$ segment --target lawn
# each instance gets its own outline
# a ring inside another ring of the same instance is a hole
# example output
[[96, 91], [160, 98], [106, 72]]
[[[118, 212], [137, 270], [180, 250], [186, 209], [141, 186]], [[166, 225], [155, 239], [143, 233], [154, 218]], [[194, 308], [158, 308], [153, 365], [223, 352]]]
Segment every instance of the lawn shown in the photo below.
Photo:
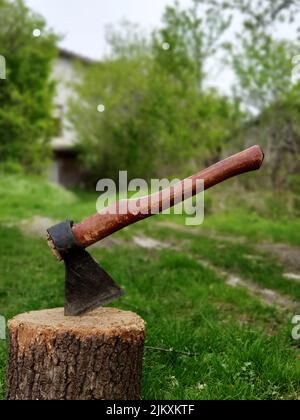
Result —
[[[245, 208], [228, 209], [223, 213], [209, 215], [202, 227], [177, 230], [165, 226], [164, 222], [181, 224], [183, 220], [174, 216], [159, 216], [131, 227], [115, 235], [116, 240], [113, 245], [91, 250], [93, 254], [126, 291], [126, 296], [113, 304], [123, 309], [135, 311], [147, 321], [147, 336], [143, 370], [142, 399], [300, 399], [300, 385], [299, 343], [291, 338], [291, 320], [295, 313], [287, 308], [268, 305], [244, 287], [233, 287], [226, 283], [218, 270], [227, 270], [237, 276], [251, 280], [260, 288], [269, 288], [291, 299], [300, 300], [300, 283], [284, 278], [285, 266], [272, 255], [257, 249], [257, 244], [263, 240], [299, 245], [299, 218], [273, 220], [256, 213], [250, 217]], [[78, 220], [94, 211], [97, 193], [69, 192], [38, 179], [25, 177], [21, 180], [13, 176], [2, 175], [0, 182], [1, 208], [0, 238], [1, 243], [0, 266], [0, 313], [8, 319], [21, 312], [63, 306], [63, 267], [54, 260], [43, 238], [28, 235], [20, 230], [20, 221], [36, 215], [58, 219], [72, 218]], [[0, 396], [4, 399], [5, 391], [6, 342], [0, 343]], [[168, 248], [153, 247], [145, 248], [137, 246], [136, 237], [151, 238], [162, 244], [169, 244]], [[226, 234], [237, 238], [231, 242], [221, 237]]]

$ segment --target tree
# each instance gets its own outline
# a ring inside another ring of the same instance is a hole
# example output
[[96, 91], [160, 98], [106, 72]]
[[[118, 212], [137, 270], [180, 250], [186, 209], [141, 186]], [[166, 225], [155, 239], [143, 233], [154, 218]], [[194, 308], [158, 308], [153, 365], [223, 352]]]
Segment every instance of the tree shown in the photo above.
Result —
[[298, 25], [297, 17], [300, 11], [300, 2], [296, 0], [252, 0], [229, 0], [225, 1], [199, 0], [200, 3], [204, 3], [213, 9], [215, 13], [236, 15], [232, 22], [239, 22], [239, 31], [235, 35], [234, 40], [226, 43], [227, 62], [231, 65], [237, 80], [235, 93], [240, 99], [246, 112], [247, 120], [237, 139], [244, 145], [250, 145], [258, 142], [264, 147], [266, 156], [264, 166], [265, 182], [274, 187], [285, 187], [300, 184], [300, 179], [298, 174], [300, 170], [300, 149], [299, 122], [300, 118], [299, 97], [299, 90], [300, 84], [294, 83], [292, 77], [292, 58], [299, 53], [299, 40], [293, 40], [281, 39], [277, 34], [278, 30], [284, 24], [294, 25], [295, 33]]
[[[231, 18], [222, 14], [217, 13], [212, 9], [207, 9], [197, 0], [192, 0], [192, 6], [185, 10], [181, 9], [177, 0], [174, 5], [166, 7], [162, 21], [163, 25], [161, 29], [154, 34], [154, 47], [156, 58], [163, 68], [179, 78], [184, 78], [188, 73], [190, 84], [193, 80], [196, 89], [203, 90], [203, 83], [206, 76], [205, 71], [205, 67], [207, 59], [215, 54], [220, 46], [220, 41], [223, 34], [230, 25]], [[162, 48], [162, 44], [166, 45], [168, 52], [167, 54]]]
[[264, 147], [266, 154], [265, 169], [270, 185], [274, 188], [292, 186], [295, 180], [295, 175], [300, 171], [300, 162], [299, 155], [300, 147], [299, 124], [300, 113], [299, 102], [299, 85], [294, 85], [291, 77], [292, 69], [292, 58], [299, 50], [299, 43], [274, 38], [275, 29], [287, 20], [292, 24], [299, 11], [300, 2], [296, 1], [287, 1], [277, 0], [273, 2], [262, 1], [256, 4], [257, 8], [251, 8], [244, 2], [239, 2], [245, 7], [240, 9], [245, 17], [244, 22], [244, 30], [240, 45], [231, 49], [232, 66], [238, 79], [239, 85], [238, 93], [247, 105], [247, 109], [260, 114], [249, 123], [250, 127], [245, 138], [252, 138], [252, 142], [260, 142]]
[[[225, 98], [220, 97], [216, 91], [203, 91], [197, 78], [195, 57], [189, 52], [189, 43], [185, 37], [190, 37], [191, 33], [181, 27], [180, 11], [172, 11], [172, 15], [164, 29], [169, 34], [179, 33], [177, 42], [173, 41], [169, 49], [164, 49], [161, 32], [156, 32], [147, 44], [144, 37], [128, 33], [128, 25], [125, 32], [110, 33], [112, 53], [110, 57], [102, 62], [83, 70], [81, 81], [75, 87], [77, 94], [70, 106], [70, 116], [79, 136], [79, 147], [84, 164], [93, 178], [103, 176], [116, 177], [119, 170], [128, 170], [130, 177], [176, 176], [185, 175], [197, 166], [218, 156], [224, 145], [230, 138], [230, 134], [239, 119], [238, 107]], [[97, 104], [105, 104], [105, 112], [97, 114]]]
[[[52, 61], [56, 53], [55, 45], [57, 38], [51, 31], [47, 30], [45, 22], [40, 16], [30, 11], [21, 0], [12, 1], [6, 0], [0, 0], [1, 23], [0, 28], [0, 54], [4, 56], [6, 61], [6, 80], [0, 80], [0, 161], [2, 165], [16, 164], [28, 170], [35, 171], [43, 170], [45, 166], [45, 159], [50, 155], [48, 146], [51, 129], [52, 102], [54, 93], [54, 84], [50, 80]], [[33, 32], [36, 28], [41, 31], [41, 37], [34, 37]]]
[[236, 93], [240, 98], [246, 111], [257, 113], [277, 101], [282, 99], [292, 88], [292, 80], [291, 76], [292, 66], [292, 58], [300, 48], [298, 42], [293, 42], [276, 37], [276, 33], [283, 23], [294, 24], [296, 30], [296, 18], [300, 11], [300, 0], [220, 0], [195, 0], [200, 4], [204, 4], [217, 14], [230, 16], [230, 20], [234, 25], [235, 30], [234, 39], [224, 43], [227, 58], [226, 62], [231, 66], [237, 78]]
[[242, 40], [241, 50], [237, 49], [232, 51], [231, 60], [232, 65], [238, 80], [238, 85], [235, 93], [242, 99], [246, 109], [251, 112], [257, 113], [274, 103], [283, 99], [293, 86], [291, 74], [292, 70], [292, 58], [297, 50], [297, 44], [283, 40], [275, 40], [269, 36], [262, 36], [256, 41], [255, 34], [251, 40], [246, 39]]
[[[79, 142], [78, 146], [83, 160], [84, 167], [94, 177], [104, 176], [117, 177], [119, 170], [130, 169], [132, 176], [142, 172], [147, 173], [148, 167], [152, 160], [153, 144], [149, 141], [149, 137], [142, 137], [145, 132], [141, 131], [140, 122], [147, 89], [147, 74], [149, 66], [146, 58], [143, 60], [118, 58], [80, 69], [79, 83], [75, 85], [76, 96], [72, 99], [69, 107], [70, 111], [70, 119], [76, 130]], [[98, 104], [104, 104], [105, 112], [97, 113]], [[142, 158], [147, 155], [147, 159]]]

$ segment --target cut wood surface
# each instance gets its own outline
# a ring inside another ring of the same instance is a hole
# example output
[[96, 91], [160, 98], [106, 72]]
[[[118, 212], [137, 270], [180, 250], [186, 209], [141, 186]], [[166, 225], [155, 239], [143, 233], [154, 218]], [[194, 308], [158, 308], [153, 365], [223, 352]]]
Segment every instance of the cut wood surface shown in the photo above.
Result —
[[126, 400], [131, 399], [135, 400], [140, 398], [140, 385], [145, 329], [144, 321], [136, 314], [119, 310], [114, 308], [100, 308], [81, 317], [65, 317], [63, 308], [24, 313], [9, 321], [9, 358], [7, 374], [7, 400], [87, 400], [100, 399], [113, 400], [117, 399]]

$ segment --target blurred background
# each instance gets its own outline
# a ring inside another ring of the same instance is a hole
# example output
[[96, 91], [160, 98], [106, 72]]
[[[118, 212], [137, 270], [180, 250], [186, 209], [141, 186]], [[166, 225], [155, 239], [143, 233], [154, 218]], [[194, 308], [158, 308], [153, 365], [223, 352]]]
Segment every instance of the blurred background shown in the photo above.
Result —
[[[6, 58], [6, 80], [1, 80], [0, 145], [1, 167], [5, 170], [41, 174], [66, 187], [85, 186], [93, 189], [96, 180], [104, 176], [115, 178], [119, 170], [128, 170], [131, 177], [183, 176], [244, 147], [258, 143], [265, 147], [266, 159], [263, 172], [259, 174], [259, 186], [267, 190], [284, 190], [296, 194], [300, 188], [299, 165], [299, 85], [297, 81], [297, 56], [299, 50], [299, 5], [298, 1], [195, 0], [140, 2], [136, 0], [101, 2], [31, 0], [14, 2], [1, 0], [0, 54]], [[252, 185], [257, 188], [258, 178], [254, 176]]]
[[[187, 176], [227, 156], [255, 144], [263, 146], [266, 158], [262, 170], [228, 181], [205, 194], [205, 221], [201, 227], [187, 228], [181, 216], [159, 216], [118, 233], [91, 251], [126, 290], [127, 294], [118, 306], [138, 312], [149, 324], [143, 378], [143, 398], [300, 399], [299, 342], [291, 339], [291, 318], [299, 312], [300, 284], [300, 0], [120, 0], [0, 0], [0, 313], [8, 318], [24, 311], [63, 305], [63, 274], [59, 265], [51, 257], [44, 239], [46, 227], [66, 218], [78, 221], [96, 211], [96, 183], [101, 178], [118, 179], [119, 170], [128, 170], [129, 178], [177, 178]], [[0, 399], [4, 394], [6, 344], [0, 342]]]

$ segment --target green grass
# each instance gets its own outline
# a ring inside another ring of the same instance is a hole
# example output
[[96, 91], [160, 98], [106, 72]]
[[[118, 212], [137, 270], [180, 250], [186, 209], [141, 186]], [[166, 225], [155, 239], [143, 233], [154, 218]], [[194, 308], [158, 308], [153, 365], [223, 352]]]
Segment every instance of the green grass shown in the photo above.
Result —
[[63, 219], [77, 217], [79, 221], [87, 215], [96, 212], [96, 200], [99, 194], [95, 190], [95, 194], [82, 191], [72, 192], [59, 187], [36, 176], [18, 176], [4, 174], [0, 172], [0, 195], [1, 199], [0, 214], [0, 219], [2, 223], [7, 223], [14, 222], [25, 219], [30, 219], [33, 215], [48, 216], [59, 220]]
[[[265, 305], [243, 289], [230, 287], [213, 271], [198, 264], [197, 259], [206, 259], [218, 266], [243, 275], [260, 284], [299, 298], [299, 284], [282, 280], [282, 267], [266, 254], [256, 261], [245, 258], [247, 254], [258, 255], [253, 243], [235, 244], [206, 237], [182, 233], [161, 227], [151, 221], [145, 221], [116, 235], [123, 240], [142, 233], [178, 244], [183, 251], [165, 250], [149, 250], [123, 245], [110, 249], [93, 249], [92, 253], [109, 273], [124, 287], [127, 295], [113, 305], [139, 313], [147, 321], [147, 336], [143, 370], [143, 385], [142, 398], [150, 399], [300, 399], [300, 370], [297, 343], [291, 339], [291, 319], [293, 314]], [[41, 180], [25, 178], [22, 189], [16, 179], [7, 184], [11, 190], [6, 190], [2, 180], [0, 184], [1, 195], [0, 254], [0, 313], [8, 319], [24, 311], [63, 306], [63, 266], [52, 257], [46, 244], [42, 239], [25, 236], [17, 227], [6, 225], [37, 214], [60, 219], [71, 217], [78, 220], [93, 211], [97, 194], [71, 193], [45, 183]], [[0, 342], [0, 397], [5, 398], [5, 374], [7, 353], [6, 342]], [[15, 181], [19, 185], [11, 192]]]
[[261, 252], [255, 248], [256, 242], [250, 242], [247, 244], [237, 242], [230, 242], [204, 236], [201, 226], [193, 229], [199, 229], [199, 236], [190, 234], [188, 229], [186, 233], [167, 228], [163, 229], [147, 220], [143, 226], [139, 226], [143, 233], [157, 239], [172, 242], [181, 243], [184, 250], [192, 255], [196, 258], [205, 260], [217, 267], [239, 275], [256, 283], [264, 287], [273, 289], [297, 299], [300, 300], [300, 283], [295, 281], [286, 279], [283, 275], [286, 270], [276, 259], [265, 252]]
[[214, 215], [208, 218], [204, 227], [213, 229], [221, 233], [242, 236], [244, 236], [252, 241], [269, 241], [277, 243], [287, 243], [298, 246], [300, 245], [300, 237], [299, 233], [300, 229], [300, 219], [287, 217], [283, 214], [280, 219], [271, 219], [260, 216], [254, 213], [246, 212], [243, 210], [234, 210], [229, 213]]
[[[205, 219], [204, 223], [200, 228], [205, 231], [214, 231], [220, 234], [228, 234], [232, 236], [241, 236], [247, 238], [250, 242], [265, 241], [277, 243], [285, 243], [293, 245], [300, 245], [300, 224], [299, 209], [290, 203], [296, 201], [293, 194], [287, 191], [283, 191], [279, 193], [268, 192], [264, 189], [253, 192], [246, 191], [232, 186], [229, 182], [228, 184], [222, 184], [209, 191], [205, 192]], [[174, 216], [173, 220], [180, 224], [184, 224], [185, 218], [181, 216]]]

